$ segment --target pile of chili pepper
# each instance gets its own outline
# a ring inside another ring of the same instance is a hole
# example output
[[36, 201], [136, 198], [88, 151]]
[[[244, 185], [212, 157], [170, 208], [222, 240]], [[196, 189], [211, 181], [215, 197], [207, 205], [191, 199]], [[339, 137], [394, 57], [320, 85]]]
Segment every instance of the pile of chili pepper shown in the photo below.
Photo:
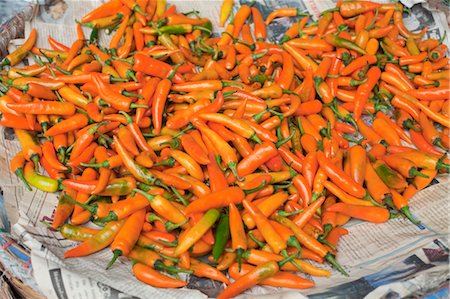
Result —
[[[82, 257], [109, 247], [113, 256], [108, 268], [122, 255], [133, 261], [132, 271], [139, 281], [160, 288], [184, 287], [187, 283], [176, 276], [186, 273], [219, 281], [228, 285], [218, 298], [230, 298], [257, 284], [300, 289], [314, 287], [314, 282], [296, 274], [302, 272], [314, 276], [329, 276], [328, 266], [316, 267], [308, 261], [327, 263], [346, 276], [346, 270], [335, 260], [339, 238], [349, 232], [343, 227], [351, 218], [380, 223], [394, 217], [405, 217], [418, 226], [408, 206], [409, 199], [428, 185], [439, 172], [449, 172], [450, 165], [445, 153], [449, 150], [449, 63], [447, 46], [437, 39], [423, 39], [427, 28], [416, 34], [404, 27], [402, 5], [338, 0], [336, 8], [323, 12], [317, 22], [293, 7], [273, 11], [265, 20], [256, 6], [242, 5], [228, 23], [220, 37], [211, 37], [212, 23], [195, 12], [181, 13], [161, 0], [110, 0], [86, 15], [77, 24], [78, 39], [70, 45], [64, 45], [48, 36], [49, 49], [35, 47], [37, 32], [33, 30], [25, 43], [2, 61], [0, 96], [1, 125], [13, 129], [23, 149], [11, 160], [11, 169], [29, 189], [36, 188], [46, 192], [61, 192], [50, 226], [67, 238], [81, 243], [65, 253], [65, 258]], [[267, 32], [275, 19], [282, 17], [298, 18], [281, 40], [274, 43], [267, 41]], [[234, 1], [224, 0], [219, 21], [223, 26], [229, 18]], [[108, 45], [98, 44], [99, 29], [112, 36]], [[37, 64], [21, 67], [17, 66], [29, 54]], [[84, 227], [87, 222], [97, 223], [98, 229]], [[86, 38], [83, 27], [91, 28], [90, 36]]]

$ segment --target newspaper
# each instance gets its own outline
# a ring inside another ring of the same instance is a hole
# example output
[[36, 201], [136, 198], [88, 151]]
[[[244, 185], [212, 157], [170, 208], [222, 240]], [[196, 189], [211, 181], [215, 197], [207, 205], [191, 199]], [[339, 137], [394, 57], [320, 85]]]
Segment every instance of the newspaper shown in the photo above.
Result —
[[[351, 276], [345, 278], [327, 266], [315, 264], [320, 267], [325, 267], [334, 274], [329, 278], [306, 277], [316, 282], [316, 287], [301, 292], [271, 287], [254, 287], [240, 297], [244, 298], [259, 295], [266, 295], [271, 298], [299, 298], [306, 296], [313, 298], [329, 298], [346, 296], [352, 298], [382, 298], [393, 295], [398, 297], [419, 296], [440, 289], [449, 278], [448, 267], [449, 249], [448, 180], [447, 176], [434, 181], [435, 185], [427, 188], [412, 199], [410, 204], [413, 214], [422, 220], [423, 224], [420, 228], [401, 218], [394, 219], [384, 224], [374, 224], [352, 221], [348, 226], [349, 234], [341, 238], [337, 259]], [[187, 287], [180, 290], [170, 289], [158, 289], [141, 283], [134, 278], [131, 272], [131, 264], [125, 259], [121, 259], [108, 271], [103, 269], [111, 257], [111, 251], [105, 250], [84, 258], [63, 260], [63, 253], [77, 244], [62, 237], [59, 233], [49, 230], [41, 221], [52, 221], [58, 195], [45, 193], [35, 190], [27, 191], [16, 177], [8, 171], [10, 159], [21, 149], [11, 129], [0, 128], [0, 167], [4, 170], [0, 174], [0, 187], [5, 199], [3, 203], [9, 218], [0, 217], [2, 228], [12, 224], [12, 232], [21, 243], [31, 248], [32, 265], [35, 279], [42, 293], [49, 298], [85, 299], [94, 298], [200, 298], [215, 297], [225, 286], [208, 279], [191, 276], [184, 277], [189, 283]], [[74, 21], [98, 5], [98, 1], [82, 1], [68, 0], [65, 5], [57, 8], [47, 5], [41, 6], [32, 21], [26, 25], [26, 34], [33, 26], [39, 30], [38, 46], [48, 47], [46, 39], [48, 34], [69, 46], [76, 36]], [[413, 13], [405, 17], [405, 22], [410, 30], [417, 30], [424, 26], [429, 26], [428, 37], [441, 38], [448, 29], [445, 15], [439, 10], [429, 11], [414, 1], [404, 1]], [[335, 6], [332, 0], [315, 1], [311, 0], [260, 0], [255, 3], [265, 17], [275, 9], [283, 7], [296, 7], [317, 17], [324, 10]], [[217, 25], [221, 1], [196, 1], [186, 0], [168, 1], [176, 5], [179, 11], [197, 10], [202, 16], [210, 17], [217, 35], [222, 29]], [[268, 39], [273, 42], [279, 40], [288, 27], [295, 23], [295, 18], [282, 18], [274, 21], [270, 26]], [[244, 4], [249, 4], [253, 0], [240, 0], [235, 9]], [[106, 41], [108, 36], [102, 35], [100, 41]]]

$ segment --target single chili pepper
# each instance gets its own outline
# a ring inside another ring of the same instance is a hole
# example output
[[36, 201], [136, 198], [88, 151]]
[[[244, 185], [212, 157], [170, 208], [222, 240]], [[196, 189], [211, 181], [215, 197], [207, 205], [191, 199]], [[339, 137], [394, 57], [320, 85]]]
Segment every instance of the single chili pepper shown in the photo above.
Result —
[[367, 207], [350, 205], [343, 203], [337, 203], [328, 208], [329, 211], [341, 213], [350, 216], [354, 218], [365, 220], [370, 222], [381, 223], [386, 222], [389, 218], [389, 212], [387, 209], [378, 207]]
[[125, 221], [112, 221], [106, 224], [106, 226], [99, 232], [92, 237], [86, 240], [78, 246], [64, 253], [65, 258], [85, 256], [96, 252], [101, 250], [111, 244]]
[[382, 158], [385, 163], [389, 166], [400, 173], [403, 176], [407, 178], [412, 178], [416, 176], [417, 175], [421, 176], [422, 175], [418, 170], [414, 163], [408, 160], [403, 158], [390, 155], [387, 155]]
[[73, 160], [82, 154], [85, 149], [92, 144], [92, 143], [95, 139], [95, 133], [98, 132], [100, 127], [106, 124], [104, 123], [106, 122], [101, 122], [90, 127], [77, 137], [77, 139], [72, 149], [70, 157], [70, 160]]
[[[229, 188], [219, 191], [205, 195], [190, 203], [189, 205], [185, 210], [186, 215], [189, 215], [190, 213], [201, 212], [206, 211], [210, 209], [223, 207], [227, 206], [232, 202], [236, 204], [240, 204], [244, 198], [244, 192], [240, 188], [236, 187], [229, 187]], [[220, 198], [220, 201], [214, 200], [212, 199], [217, 199]]]
[[337, 197], [342, 201], [348, 204], [358, 205], [365, 206], [373, 206], [373, 203], [369, 201], [360, 199], [348, 194], [342, 189], [331, 182], [329, 181], [324, 181], [322, 184], [324, 188], [325, 188], [331, 193]]
[[71, 196], [65, 192], [63, 192], [59, 198], [57, 206], [53, 217], [52, 228], [57, 228], [64, 224], [65, 221], [69, 218], [72, 213], [74, 209], [74, 204], [67, 198]]
[[110, 268], [119, 256], [124, 255], [128, 255], [136, 243], [138, 239], [142, 229], [144, 223], [145, 217], [145, 209], [142, 209], [135, 212], [128, 217], [121, 228], [111, 244], [111, 249], [113, 252], [113, 257], [106, 267], [106, 270]]
[[357, 92], [355, 98], [355, 104], [354, 115], [355, 121], [359, 119], [362, 113], [363, 108], [367, 101], [369, 94], [369, 93], [373, 88], [377, 82], [380, 77], [381, 73], [381, 70], [377, 67], [374, 67], [370, 68], [367, 74], [368, 80], [367, 82], [362, 84], [358, 87]]
[[416, 89], [411, 89], [407, 91], [410, 95], [420, 100], [427, 101], [444, 100], [448, 99], [448, 98], [450, 91], [448, 87], [434, 87], [436, 88]]
[[432, 144], [428, 142], [422, 134], [411, 129], [409, 132], [412, 141], [415, 146], [420, 150], [427, 153], [438, 155], [442, 154], [443, 153], [439, 151], [434, 148]]
[[318, 66], [317, 65], [314, 61], [304, 54], [301, 49], [297, 49], [293, 46], [287, 43], [283, 45], [285, 49], [294, 59], [302, 68], [306, 70], [310, 68], [315, 72], [316, 71]]
[[324, 36], [324, 40], [331, 45], [335, 47], [339, 47], [354, 51], [362, 55], [363, 55], [367, 54], [365, 50], [349, 40], [346, 39], [335, 35], [331, 35], [329, 34]]
[[44, 136], [53, 136], [66, 133], [66, 132], [78, 129], [84, 127], [88, 124], [88, 118], [83, 114], [75, 114], [75, 115], [53, 126], [48, 130], [44, 133]]
[[194, 271], [193, 274], [198, 277], [206, 277], [215, 280], [220, 281], [228, 285], [230, 282], [228, 278], [221, 272], [214, 267], [211, 266], [207, 264], [201, 262], [195, 259], [191, 259], [191, 262], [190, 269]]
[[177, 288], [186, 286], [187, 282], [169, 277], [164, 275], [150, 267], [140, 263], [134, 264], [132, 269], [135, 276], [138, 280], [144, 283], [155, 287], [164, 288]]
[[231, 12], [233, 5], [233, 1], [229, 0], [224, 0], [226, 1], [223, 1], [220, 12], [219, 23], [220, 26], [223, 27]]
[[107, 17], [116, 13], [122, 5], [121, 1], [119, 0], [112, 0], [101, 5], [87, 14], [82, 17], [81, 20], [82, 23], [86, 23], [99, 18]]
[[4, 58], [0, 65], [0, 69], [1, 68], [7, 65], [13, 66], [16, 65], [22, 61], [33, 47], [36, 41], [37, 37], [37, 32], [35, 28], [33, 28], [24, 44], [8, 55]]
[[33, 77], [38, 75], [47, 70], [47, 66], [43, 65], [43, 66], [36, 65], [32, 65], [24, 68], [10, 68], [7, 73], [7, 77], [10, 79], [15, 79], [26, 76], [31, 76]]
[[376, 115], [377, 118], [382, 119], [389, 125], [389, 127], [397, 133], [401, 139], [408, 143], [412, 143], [412, 142], [409, 137], [402, 128], [401, 128], [390, 119], [387, 115], [380, 111], [379, 110]]
[[407, 159], [412, 161], [418, 168], [435, 169], [439, 170], [440, 169], [449, 169], [448, 162], [442, 155], [438, 155], [432, 154], [417, 150], [410, 150], [412, 151], [407, 151], [396, 154], [396, 155]]
[[397, 9], [394, 13], [393, 17], [395, 26], [398, 28], [400, 34], [406, 38], [420, 38], [425, 34], [428, 29], [428, 26], [426, 26], [418, 33], [413, 33], [408, 30], [404, 24], [402, 14], [403, 13], [401, 9]]
[[101, 230], [79, 226], [78, 226], [66, 223], [59, 227], [58, 230], [64, 238], [75, 241], [79, 241], [81, 242], [87, 240], [100, 231]]
[[255, 171], [258, 167], [266, 162], [277, 154], [277, 150], [274, 144], [270, 142], [265, 142], [260, 146], [254, 150], [252, 154], [248, 156], [241, 160], [241, 161], [237, 166], [237, 172], [240, 178], [241, 177], [245, 176]]
[[247, 241], [245, 232], [241, 217], [239, 212], [236, 206], [231, 202], [229, 206], [230, 220], [230, 230], [232, 242], [232, 248], [235, 252], [238, 261], [239, 267], [240, 271], [242, 255], [245, 250], [247, 250]]
[[266, 19], [266, 25], [268, 25], [275, 19], [281, 17], [290, 17], [305, 16], [309, 16], [309, 14], [302, 12], [299, 9], [295, 8], [282, 8], [271, 12], [267, 18]]
[[236, 254], [233, 252], [225, 252], [223, 256], [220, 258], [219, 262], [216, 266], [216, 269], [220, 271], [226, 270], [227, 269], [235, 262], [236, 258]]
[[419, 123], [421, 127], [423, 135], [428, 142], [434, 145], [436, 145], [445, 150], [445, 148], [442, 144], [441, 140], [441, 136], [434, 126], [433, 122], [429, 120], [425, 114], [424, 113], [420, 113], [419, 118]]
[[307, 182], [309, 186], [313, 186], [314, 178], [318, 168], [318, 164], [317, 157], [315, 152], [310, 152], [312, 153], [308, 153], [303, 161], [302, 172], [303, 175]]
[[148, 75], [155, 76], [161, 78], [168, 78], [173, 72], [174, 74], [172, 80], [175, 83], [179, 83], [184, 81], [179, 73], [174, 73], [174, 67], [173, 67], [166, 63], [152, 58], [145, 55], [141, 53], [137, 53], [134, 57], [134, 61], [133, 70], [137, 72], [139, 71], [144, 73]]
[[220, 212], [216, 209], [209, 209], [204, 215], [196, 225], [189, 229], [185, 235], [180, 241], [174, 252], [174, 256], [178, 256], [188, 250], [195, 242], [199, 240], [208, 229], [216, 222], [220, 215]]
[[[270, 277], [263, 280], [258, 284], [276, 287], [280, 287], [297, 289], [301, 289], [313, 287], [314, 283], [306, 279], [300, 277], [294, 274], [287, 272], [279, 272], [271, 277]], [[230, 277], [236, 280], [249, 272], [255, 268], [255, 267], [247, 264], [243, 264], [242, 269], [238, 269], [238, 264], [235, 263], [229, 267], [228, 273]]]
[[358, 145], [355, 145], [350, 148], [349, 154], [350, 156], [350, 172], [351, 176], [354, 180], [356, 182], [361, 185], [364, 183], [364, 178], [366, 171], [366, 152], [364, 148]]
[[49, 114], [58, 115], [73, 115], [75, 112], [75, 107], [72, 103], [64, 102], [65, 103], [60, 102], [38, 101], [26, 103], [11, 103], [7, 104], [8, 107], [20, 113], [36, 114], [40, 114], [51, 115]]
[[378, 3], [372, 2], [362, 3], [355, 1], [351, 1], [349, 2], [342, 2], [339, 7], [338, 10], [340, 13], [344, 18], [348, 18], [352, 17], [372, 11], [374, 11], [382, 6]]
[[191, 157], [187, 154], [181, 151], [177, 150], [171, 150], [169, 155], [173, 158], [184, 167], [185, 167], [189, 174], [193, 177], [199, 179], [197, 180], [203, 181], [204, 177], [203, 172], [199, 164]]
[[214, 237], [215, 242], [213, 247], [212, 254], [215, 261], [219, 261], [218, 260], [222, 255], [225, 249], [226, 245], [230, 238], [230, 218], [228, 215], [222, 214], [218, 223], [215, 234], [215, 239]]
[[325, 12], [321, 17], [318, 23], [318, 29], [316, 33], [317, 38], [321, 38], [322, 37], [329, 26], [333, 19], [333, 13], [331, 12]]
[[354, 60], [349, 64], [342, 69], [340, 73], [345, 76], [349, 75], [358, 69], [359, 69], [367, 65], [375, 64], [377, 61], [377, 57], [374, 55], [364, 55]]

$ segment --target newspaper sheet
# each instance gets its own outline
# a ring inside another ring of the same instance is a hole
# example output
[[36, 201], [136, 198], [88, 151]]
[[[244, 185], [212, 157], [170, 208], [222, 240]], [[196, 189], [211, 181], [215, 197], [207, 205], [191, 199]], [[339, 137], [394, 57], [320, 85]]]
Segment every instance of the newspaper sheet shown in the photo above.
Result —
[[[353, 298], [382, 298], [389, 294], [396, 294], [401, 297], [426, 293], [439, 288], [448, 280], [449, 235], [448, 178], [444, 177], [441, 181], [419, 193], [411, 201], [412, 212], [424, 222], [420, 228], [399, 217], [383, 224], [352, 222], [348, 225], [349, 234], [340, 241], [338, 260], [346, 269], [351, 277], [344, 277], [333, 271], [331, 278], [307, 277], [317, 283], [315, 288], [299, 292], [269, 287], [256, 287], [243, 294], [242, 298], [268, 294], [272, 298], [301, 298], [301, 294], [314, 298], [349, 296]], [[42, 293], [49, 298], [85, 299], [92, 298], [198, 298], [215, 297], [224, 286], [211, 280], [189, 276], [185, 278], [189, 283], [187, 288], [181, 290], [152, 288], [137, 281], [132, 275], [130, 263], [124, 259], [120, 260], [109, 271], [103, 270], [112, 253], [106, 250], [84, 258], [63, 260], [63, 253], [77, 243], [63, 239], [59, 233], [48, 230], [42, 221], [52, 221], [57, 195], [35, 191], [27, 191], [13, 174], [7, 171], [10, 160], [20, 148], [11, 129], [0, 128], [0, 167], [4, 170], [0, 174], [0, 186], [5, 199], [4, 204], [15, 236], [30, 248], [35, 279]], [[68, 46], [75, 38], [74, 21], [98, 5], [97, 1], [79, 1], [69, 0], [66, 7], [60, 7], [64, 13], [47, 6], [41, 6], [39, 12], [26, 28], [26, 34], [34, 26], [39, 32], [38, 46], [47, 47], [46, 37], [50, 35]], [[404, 19], [410, 30], [417, 30], [424, 26], [429, 26], [428, 37], [441, 38], [448, 29], [445, 15], [437, 10], [430, 11], [413, 1], [404, 2], [414, 12]], [[322, 11], [334, 6], [334, 1], [292, 0], [260, 0], [255, 3], [265, 18], [272, 10], [282, 7], [296, 7], [317, 16]], [[176, 5], [179, 11], [198, 10], [202, 16], [208, 16], [212, 21], [217, 35], [221, 29], [217, 24], [221, 1], [180, 1], [168, 1]], [[282, 18], [274, 21], [269, 30], [269, 41], [279, 40], [288, 27], [293, 24], [295, 18]], [[240, 0], [237, 4], [250, 4], [252, 0]], [[0, 217], [3, 227], [7, 227], [7, 221]], [[108, 36], [100, 36], [100, 41], [106, 41]]]

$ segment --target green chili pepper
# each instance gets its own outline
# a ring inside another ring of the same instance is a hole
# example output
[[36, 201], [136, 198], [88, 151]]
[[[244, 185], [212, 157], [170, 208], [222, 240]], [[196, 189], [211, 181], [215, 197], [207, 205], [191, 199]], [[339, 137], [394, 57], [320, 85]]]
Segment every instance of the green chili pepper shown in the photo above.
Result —
[[230, 238], [230, 236], [229, 215], [223, 214], [222, 215], [217, 226], [215, 236], [215, 243], [212, 252], [214, 260], [217, 262], [220, 257], [223, 253], [225, 249], [225, 247]]

